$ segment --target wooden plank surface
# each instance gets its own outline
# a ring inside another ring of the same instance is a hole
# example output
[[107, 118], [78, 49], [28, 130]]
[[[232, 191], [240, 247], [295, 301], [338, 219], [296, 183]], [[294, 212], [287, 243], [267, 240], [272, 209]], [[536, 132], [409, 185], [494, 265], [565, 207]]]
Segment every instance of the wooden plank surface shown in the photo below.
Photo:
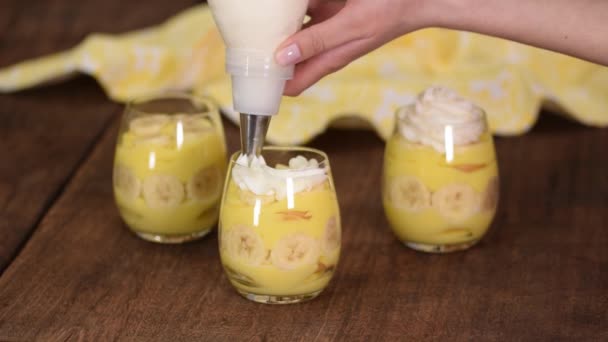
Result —
[[[503, 189], [499, 212], [490, 234], [471, 251], [443, 256], [421, 254], [403, 247], [390, 232], [379, 201], [383, 143], [370, 132], [331, 131], [310, 144], [330, 153], [344, 224], [343, 256], [333, 283], [318, 299], [305, 304], [277, 307], [250, 303], [236, 294], [221, 271], [215, 234], [197, 242], [179, 246], [164, 246], [140, 241], [124, 228], [112, 200], [111, 171], [117, 123], [115, 119], [99, 141], [77, 130], [78, 122], [67, 120], [74, 108], [99, 118], [99, 131], [118, 110], [90, 80], [78, 81], [0, 99], [1, 134], [6, 160], [0, 169], [0, 208], [16, 208], [16, 213], [0, 231], [11, 238], [13, 222], [35, 223], [55, 194], [59, 194], [22, 251], [0, 277], [0, 341], [100, 341], [111, 340], [182, 341], [269, 340], [273, 341], [472, 340], [495, 341], [544, 340], [602, 341], [608, 339], [608, 209], [608, 159], [604, 150], [608, 143], [608, 130], [590, 129], [546, 114], [535, 130], [526, 136], [497, 139]], [[120, 13], [124, 27], [167, 16], [162, 9], [175, 6], [155, 1], [146, 4], [143, 17]], [[79, 14], [95, 22], [95, 5], [114, 13], [118, 5], [85, 1]], [[230, 151], [238, 147], [238, 132], [234, 126], [226, 125]], [[4, 108], [14, 108], [29, 119], [19, 122]], [[19, 130], [35, 131], [34, 138], [17, 138]], [[6, 1], [10, 10], [26, 7], [15, 1]], [[42, 186], [48, 196], [28, 197]], [[124, 3], [121, 7], [135, 13], [135, 4]], [[35, 202], [42, 203], [35, 211], [25, 206]], [[25, 179], [18, 188], [13, 183], [16, 176]], [[81, 23], [74, 38], [88, 27]], [[54, 1], [50, 4], [77, 3], [73, 1]], [[39, 169], [52, 170], [40, 175], [35, 172]], [[37, 115], [52, 117], [40, 122]], [[80, 163], [72, 178], [67, 175]], [[56, 132], [65, 125], [72, 129]]]
[[[181, 246], [163, 246], [140, 241], [124, 229], [111, 198], [111, 168], [116, 125], [111, 128], [47, 215], [18, 259], [10, 266], [0, 280], [0, 340], [127, 340], [168, 341], [249, 339], [256, 340], [394, 340], [400, 338], [466, 340], [600, 340], [608, 338], [606, 329], [608, 245], [606, 201], [608, 161], [599, 157], [608, 142], [608, 131], [585, 128], [547, 117], [533, 133], [524, 137], [499, 139], [498, 144], [504, 190], [499, 215], [491, 233], [479, 246], [467, 252], [443, 256], [425, 255], [404, 248], [390, 233], [381, 208], [379, 184], [383, 145], [371, 132], [330, 132], [311, 144], [330, 153], [344, 221], [344, 254], [335, 279], [323, 296], [307, 304], [278, 307], [250, 303], [234, 293], [221, 271], [215, 234], [197, 242]], [[232, 150], [236, 147], [237, 131], [233, 126], [226, 127]]]
[[[10, 262], [48, 207], [61, 191], [62, 187], [90, 150], [118, 107], [105, 100], [98, 87], [90, 81], [80, 80], [61, 87], [27, 92], [22, 94], [0, 97], [0, 145], [3, 151], [3, 160], [0, 164], [0, 231], [2, 235], [0, 242], [0, 272]], [[67, 94], [75, 95], [74, 99], [68, 99]]]
[[[17, 253], [49, 205], [60, 192], [66, 181], [86, 155], [110, 120], [121, 108], [117, 105], [109, 102], [96, 84], [90, 80], [80, 79], [70, 83], [28, 91], [12, 95], [0, 95], [0, 145], [4, 158], [0, 165], [0, 246], [0, 273]], [[91, 31], [122, 32], [158, 23], [172, 14], [191, 5], [196, 1], [158, 1], [150, 6], [132, 2], [64, 1], [3, 1], [0, 10], [0, 68], [23, 60], [67, 49], [78, 43]]]

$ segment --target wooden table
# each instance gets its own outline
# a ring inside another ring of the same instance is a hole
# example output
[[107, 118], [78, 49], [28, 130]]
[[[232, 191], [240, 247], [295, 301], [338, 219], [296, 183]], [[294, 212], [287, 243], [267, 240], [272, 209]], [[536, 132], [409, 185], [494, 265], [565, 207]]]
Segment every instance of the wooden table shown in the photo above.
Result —
[[[328, 151], [333, 164], [344, 224], [343, 257], [332, 285], [315, 301], [293, 306], [265, 306], [245, 301], [231, 288], [220, 267], [215, 233], [198, 242], [177, 246], [157, 245], [140, 240], [126, 230], [114, 206], [111, 185], [112, 158], [121, 106], [110, 102], [93, 80], [82, 77], [70, 82], [0, 97], [0, 275], [0, 341], [77, 341], [130, 340], [149, 341], [232, 340], [289, 341], [334, 340], [359, 341], [386, 340], [552, 341], [561, 340], [596, 341], [608, 339], [608, 130], [587, 128], [546, 113], [531, 133], [524, 136], [496, 139], [503, 185], [500, 210], [490, 234], [478, 246], [466, 252], [442, 256], [421, 254], [403, 247], [389, 231], [380, 202], [380, 182], [383, 142], [370, 132], [329, 131], [310, 145]], [[157, 23], [172, 14], [195, 3], [186, 0], [134, 2], [112, 1], [4, 1], [0, 13], [0, 66], [73, 46], [90, 31], [121, 32]], [[230, 151], [238, 148], [238, 129], [226, 123]]]

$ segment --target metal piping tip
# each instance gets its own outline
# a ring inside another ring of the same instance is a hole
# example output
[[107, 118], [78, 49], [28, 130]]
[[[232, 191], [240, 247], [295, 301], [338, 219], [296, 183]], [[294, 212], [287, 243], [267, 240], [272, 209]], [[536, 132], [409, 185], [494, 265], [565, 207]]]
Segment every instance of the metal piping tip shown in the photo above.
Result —
[[269, 116], [262, 115], [240, 114], [241, 149], [242, 153], [248, 156], [252, 155], [255, 156], [260, 156], [263, 148], [271, 117]]

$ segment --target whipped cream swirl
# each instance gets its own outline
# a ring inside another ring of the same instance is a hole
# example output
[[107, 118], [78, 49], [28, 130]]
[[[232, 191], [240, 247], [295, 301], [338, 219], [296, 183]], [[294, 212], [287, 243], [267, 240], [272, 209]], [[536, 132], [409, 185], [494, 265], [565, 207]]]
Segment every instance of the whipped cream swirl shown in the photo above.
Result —
[[288, 165], [281, 167], [273, 168], [267, 165], [263, 157], [241, 155], [237, 160], [232, 170], [233, 181], [243, 190], [252, 192], [258, 195], [267, 195], [274, 196], [278, 200], [285, 198], [289, 193], [294, 194], [299, 192], [308, 191], [327, 180], [327, 170], [319, 165], [319, 162], [314, 158], [309, 160], [302, 156], [298, 156], [290, 160]]
[[446, 153], [446, 144], [452, 144], [457, 146], [470, 144], [478, 141], [486, 129], [483, 111], [473, 103], [461, 97], [454, 91], [446, 87], [436, 86], [428, 89], [419, 95], [415, 104], [399, 112], [399, 131], [402, 136], [411, 141], [423, 144], [432, 147], [441, 153]]

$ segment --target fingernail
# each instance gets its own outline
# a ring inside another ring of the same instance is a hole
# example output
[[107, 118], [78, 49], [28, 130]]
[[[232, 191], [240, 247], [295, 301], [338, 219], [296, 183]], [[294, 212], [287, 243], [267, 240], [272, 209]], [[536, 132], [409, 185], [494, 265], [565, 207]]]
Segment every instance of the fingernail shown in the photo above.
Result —
[[279, 51], [276, 56], [277, 63], [283, 66], [287, 66], [295, 64], [300, 60], [301, 56], [301, 52], [297, 44], [292, 44]]

